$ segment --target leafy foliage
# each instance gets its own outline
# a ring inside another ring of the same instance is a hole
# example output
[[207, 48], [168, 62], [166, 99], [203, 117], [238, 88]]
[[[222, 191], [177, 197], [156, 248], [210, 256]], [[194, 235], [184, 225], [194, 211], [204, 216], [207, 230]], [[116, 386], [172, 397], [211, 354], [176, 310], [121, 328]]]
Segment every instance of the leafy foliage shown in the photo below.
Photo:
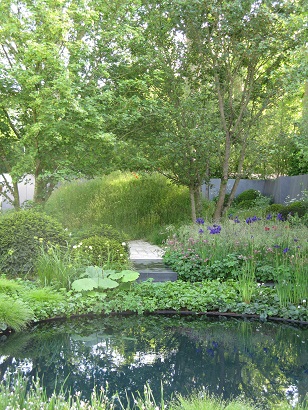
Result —
[[294, 216], [296, 215], [301, 218], [302, 217], [304, 217], [308, 211], [308, 203], [306, 202], [296, 201], [285, 206], [280, 212], [285, 220], [287, 219], [288, 215]]
[[0, 218], [0, 268], [2, 272], [14, 275], [21, 274], [25, 274], [33, 271], [37, 256], [38, 256], [41, 246], [47, 246], [47, 244], [53, 244], [66, 245], [67, 235], [63, 227], [53, 218], [44, 214], [27, 210], [23, 211], [15, 212], [5, 215]]
[[81, 241], [87, 238], [95, 236], [101, 236], [106, 238], [115, 240], [121, 243], [128, 241], [128, 236], [124, 233], [119, 231], [112, 226], [107, 224], [102, 224], [100, 225], [94, 225], [83, 228], [77, 230], [72, 232], [71, 241], [77, 243], [75, 242]]
[[127, 264], [128, 260], [128, 254], [127, 250], [126, 243], [121, 243], [116, 240], [107, 238], [100, 236], [93, 236], [83, 240], [77, 245], [73, 245], [73, 253], [75, 253], [76, 257], [83, 259], [86, 263], [102, 267], [107, 264], [117, 265], [123, 265]]
[[234, 203], [239, 204], [244, 201], [253, 201], [259, 198], [261, 195], [259, 191], [253, 189], [249, 189], [245, 191], [244, 191], [237, 196], [234, 200]]
[[77, 292], [84, 291], [89, 291], [94, 289], [98, 289], [102, 290], [111, 289], [118, 287], [120, 283], [126, 283], [135, 281], [139, 277], [139, 273], [135, 271], [127, 270], [122, 270], [121, 272], [117, 272], [114, 270], [103, 270], [99, 267], [95, 266], [89, 266], [86, 270], [84, 276], [87, 277], [76, 280], [72, 283], [72, 289]]

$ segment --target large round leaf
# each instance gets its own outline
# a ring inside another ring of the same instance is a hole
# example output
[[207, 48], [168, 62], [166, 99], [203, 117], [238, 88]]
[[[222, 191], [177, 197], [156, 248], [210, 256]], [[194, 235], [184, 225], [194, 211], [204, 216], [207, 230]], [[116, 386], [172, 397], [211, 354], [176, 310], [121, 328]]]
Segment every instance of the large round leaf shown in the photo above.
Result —
[[98, 283], [98, 287], [104, 289], [111, 289], [116, 287], [120, 285], [115, 281], [111, 279], [107, 278], [101, 279], [100, 277], [97, 283]]
[[72, 284], [72, 289], [79, 292], [80, 291], [84, 291], [93, 290], [93, 289], [98, 287], [98, 286], [97, 282], [90, 278], [82, 278], [84, 279], [79, 279], [74, 281]]
[[121, 272], [123, 275], [122, 282], [129, 282], [134, 281], [140, 276], [139, 272], [130, 270], [124, 270]]

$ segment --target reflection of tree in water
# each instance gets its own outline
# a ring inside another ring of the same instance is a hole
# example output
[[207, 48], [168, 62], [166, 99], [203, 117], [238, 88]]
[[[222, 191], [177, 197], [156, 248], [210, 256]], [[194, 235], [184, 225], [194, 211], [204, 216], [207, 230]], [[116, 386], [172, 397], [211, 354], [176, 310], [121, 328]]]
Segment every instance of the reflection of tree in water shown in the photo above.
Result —
[[[177, 392], [188, 394], [193, 390], [205, 386], [209, 391], [226, 397], [244, 395], [260, 402], [264, 398], [275, 401], [283, 399], [288, 386], [294, 385], [302, 398], [307, 390], [307, 380], [308, 354], [305, 339], [308, 330], [301, 330], [286, 326], [267, 323], [235, 321], [213, 321], [203, 318], [140, 317], [132, 316], [123, 318], [115, 317], [97, 320], [73, 321], [39, 327], [31, 333], [23, 335], [13, 335], [6, 344], [0, 345], [0, 353], [4, 359], [0, 363], [0, 371], [2, 375], [18, 366], [25, 369], [26, 358], [31, 362], [31, 368], [23, 371], [29, 375], [38, 375], [43, 381], [45, 387], [51, 392], [54, 388], [55, 379], [59, 388], [65, 383], [73, 391], [80, 391], [85, 395], [90, 393], [94, 385], [105, 387], [108, 381], [110, 395], [118, 391], [123, 398], [127, 389], [132, 392], [143, 391], [143, 386], [148, 382], [156, 398], [160, 397], [162, 381], [165, 399]], [[14, 355], [16, 363], [11, 361]]]

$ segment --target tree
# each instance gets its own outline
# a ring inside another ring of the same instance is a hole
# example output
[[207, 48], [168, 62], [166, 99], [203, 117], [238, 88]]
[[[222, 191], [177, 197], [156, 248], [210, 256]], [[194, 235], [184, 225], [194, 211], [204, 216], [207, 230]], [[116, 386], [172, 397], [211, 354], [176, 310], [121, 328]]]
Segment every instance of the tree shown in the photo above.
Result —
[[[116, 49], [112, 41], [115, 32], [120, 25], [119, 18], [124, 11], [120, 0], [111, 5], [96, 5], [92, 2], [59, 0], [55, 1], [43, 0], [31, 1], [7, 0], [1, 3], [0, 14], [6, 18], [1, 22], [0, 41], [0, 92], [1, 96], [0, 119], [2, 126], [7, 129], [1, 133], [2, 160], [6, 170], [14, 175], [14, 182], [20, 179], [26, 174], [33, 174], [35, 178], [35, 202], [44, 202], [59, 181], [83, 175], [90, 176], [114, 166], [110, 158], [115, 142], [113, 136], [104, 132], [104, 122], [103, 113], [106, 108], [109, 96], [104, 96], [100, 86], [108, 76], [105, 59], [106, 53], [109, 58]], [[18, 145], [18, 153], [12, 162], [13, 152]], [[122, 36], [124, 30], [119, 30], [118, 37]], [[17, 188], [7, 186], [8, 191]]]
[[113, 71], [113, 81], [110, 85], [114, 98], [109, 123], [109, 130], [124, 142], [126, 149], [122, 164], [123, 168], [154, 170], [163, 174], [175, 183], [189, 187], [191, 197], [193, 222], [200, 211], [200, 189], [203, 182], [209, 179], [210, 171], [215, 163], [214, 153], [220, 133], [215, 127], [220, 125], [210, 119], [214, 107], [207, 99], [209, 93], [191, 89], [182, 72], [183, 68], [180, 63], [185, 46], [174, 30], [174, 21], [170, 19], [168, 4], [150, 1], [144, 3], [137, 9], [134, 23], [138, 34], [127, 45], [130, 60]]
[[212, 89], [219, 111], [221, 127], [224, 131], [224, 150], [221, 169], [221, 184], [214, 219], [219, 220], [224, 210], [224, 204], [227, 183], [230, 172], [230, 161], [232, 156], [237, 158], [236, 181], [231, 192], [229, 204], [233, 198], [242, 173], [247, 146], [252, 140], [251, 131], [266, 108], [275, 103], [283, 93], [283, 78], [291, 53], [295, 48], [299, 40], [298, 27], [295, 20], [297, 10], [295, 2], [282, 1], [278, 2], [268, 1], [256, 2], [252, 0], [240, 1], [223, 1], [213, 0], [209, 2], [190, 1], [186, 2], [174, 2], [177, 15], [177, 29], [186, 39], [189, 65], [187, 74], [197, 86], [206, 82]]

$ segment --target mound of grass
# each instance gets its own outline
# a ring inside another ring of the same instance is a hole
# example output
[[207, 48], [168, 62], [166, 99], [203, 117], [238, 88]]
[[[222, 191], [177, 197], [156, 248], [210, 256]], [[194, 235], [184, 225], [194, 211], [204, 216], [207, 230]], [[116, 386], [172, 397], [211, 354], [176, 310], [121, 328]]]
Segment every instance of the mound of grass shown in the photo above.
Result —
[[120, 232], [124, 232], [132, 239], [145, 238], [157, 231], [161, 231], [162, 227], [171, 224], [182, 223], [190, 219], [190, 202], [188, 189], [174, 185], [166, 178], [158, 174], [143, 174], [139, 175], [117, 172], [106, 176], [83, 182], [74, 182], [62, 186], [52, 194], [45, 207], [46, 212], [56, 218], [70, 230], [83, 229], [104, 224], [110, 225]]

